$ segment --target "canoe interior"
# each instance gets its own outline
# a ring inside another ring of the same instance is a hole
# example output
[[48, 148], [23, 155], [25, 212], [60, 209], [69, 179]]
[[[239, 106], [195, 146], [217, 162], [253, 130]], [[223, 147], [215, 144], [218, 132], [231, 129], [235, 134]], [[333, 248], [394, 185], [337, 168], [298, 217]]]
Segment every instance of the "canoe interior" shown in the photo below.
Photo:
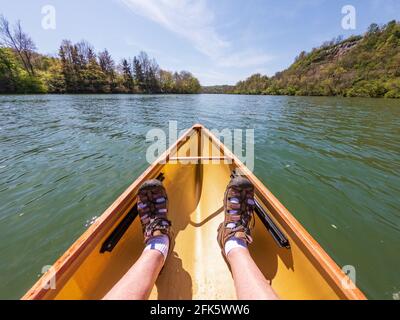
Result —
[[[169, 157], [203, 156], [203, 160], [190, 163], [175, 162], [171, 160], [165, 164], [154, 164], [145, 177], [156, 177], [161, 171], [165, 177], [164, 184], [169, 196], [169, 214], [172, 221], [175, 235], [175, 247], [156, 283], [151, 295], [150, 299], [236, 299], [232, 276], [221, 254], [216, 239], [218, 226], [223, 219], [223, 209], [222, 202], [225, 189], [230, 178], [231, 170], [236, 167], [236, 163], [223, 163], [215, 164], [204, 159], [210, 156], [224, 156], [223, 152], [215, 145], [209, 137], [197, 130], [192, 130], [191, 135], [180, 142], [178, 150], [171, 153]], [[86, 232], [86, 236], [91, 233], [91, 241], [84, 246], [78, 243], [73, 249], [75, 258], [66, 262], [68, 252], [56, 265], [62, 272], [57, 273], [57, 285], [55, 290], [42, 291], [41, 299], [101, 299], [137, 260], [143, 249], [143, 240], [139, 218], [134, 221], [112, 252], [100, 253], [101, 246], [119, 222], [133, 206], [135, 202], [134, 194], [124, 195], [116, 202], [123, 200], [129, 204], [121, 211], [113, 211], [113, 219], [104, 220]], [[254, 243], [250, 248], [251, 254], [261, 270], [281, 298], [286, 299], [338, 299], [346, 297], [317, 261], [311, 258], [297, 238], [293, 236], [293, 232], [273, 218], [290, 240], [291, 249], [279, 248], [260, 220], [256, 218], [256, 226], [253, 232]], [[31, 292], [29, 298], [40, 298]], [[97, 234], [93, 238], [94, 229]]]

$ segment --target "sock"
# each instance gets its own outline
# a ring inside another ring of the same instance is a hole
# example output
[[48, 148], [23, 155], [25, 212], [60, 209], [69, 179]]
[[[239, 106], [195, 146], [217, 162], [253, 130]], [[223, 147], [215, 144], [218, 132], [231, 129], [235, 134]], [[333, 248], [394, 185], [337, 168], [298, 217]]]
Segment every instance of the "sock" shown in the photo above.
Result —
[[239, 248], [243, 248], [247, 249], [248, 248], [247, 243], [245, 240], [239, 238], [233, 237], [226, 241], [224, 249], [225, 251], [225, 255], [227, 256], [232, 249]]
[[156, 250], [160, 252], [164, 257], [164, 263], [168, 255], [169, 247], [169, 239], [167, 235], [161, 235], [153, 238], [149, 240], [144, 250], [144, 251], [151, 250]]

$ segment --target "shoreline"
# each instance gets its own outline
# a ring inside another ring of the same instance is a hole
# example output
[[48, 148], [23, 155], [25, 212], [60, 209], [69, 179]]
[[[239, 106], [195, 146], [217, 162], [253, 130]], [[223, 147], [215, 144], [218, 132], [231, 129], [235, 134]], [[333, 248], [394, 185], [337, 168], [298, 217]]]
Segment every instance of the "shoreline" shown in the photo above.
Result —
[[311, 98], [332, 98], [355, 99], [363, 99], [384, 100], [393, 101], [400, 100], [400, 98], [374, 97], [359, 97], [335, 95], [326, 96], [320, 95], [281, 95], [259, 94], [230, 93], [205, 93], [199, 92], [201, 93], [0, 93], [0, 97], [3, 96], [30, 96], [34, 95], [41, 96], [82, 96], [86, 95], [103, 96], [120, 96], [124, 95], [135, 96], [188, 96], [209, 95], [213, 95], [218, 96], [218, 95], [241, 96], [253, 96], [258, 97], [262, 96], [271, 97], [288, 97]]

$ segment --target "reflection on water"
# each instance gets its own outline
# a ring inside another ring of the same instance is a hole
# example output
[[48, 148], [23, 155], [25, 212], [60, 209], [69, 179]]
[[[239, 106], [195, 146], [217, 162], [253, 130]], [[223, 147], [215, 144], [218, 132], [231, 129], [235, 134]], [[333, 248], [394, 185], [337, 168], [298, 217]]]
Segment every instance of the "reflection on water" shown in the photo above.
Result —
[[148, 130], [158, 126], [167, 130], [169, 120], [178, 120], [179, 131], [199, 122], [210, 128], [220, 129], [227, 128], [255, 128], [255, 173], [279, 198], [340, 265], [354, 265], [357, 272], [357, 283], [370, 298], [392, 299], [400, 290], [400, 259], [398, 252], [400, 245], [400, 101], [365, 99], [234, 96], [221, 95], [171, 96], [66, 96], [1, 96], [0, 102], [0, 298], [18, 298], [35, 282], [42, 267], [54, 262], [87, 227], [148, 165], [145, 160], [146, 143], [145, 136]]

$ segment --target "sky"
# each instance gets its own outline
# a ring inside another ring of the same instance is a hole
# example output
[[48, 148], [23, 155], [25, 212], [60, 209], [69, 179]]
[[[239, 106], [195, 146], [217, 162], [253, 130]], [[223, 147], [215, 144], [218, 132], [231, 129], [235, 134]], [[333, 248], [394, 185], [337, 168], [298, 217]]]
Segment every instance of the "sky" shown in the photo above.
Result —
[[[233, 84], [255, 73], [259, 73], [271, 76], [289, 66], [301, 51], [309, 51], [327, 41], [340, 35], [347, 37], [353, 34], [362, 34], [372, 22], [382, 24], [394, 19], [400, 20], [400, 0], [188, 0], [7, 0], [0, 0], [0, 13], [11, 21], [21, 20], [23, 28], [33, 39], [40, 53], [56, 55], [61, 41], [67, 39], [74, 41], [87, 40], [99, 51], [107, 48], [118, 63], [123, 57], [133, 57], [143, 50], [156, 59], [162, 69], [173, 71], [188, 70], [198, 77], [202, 85]], [[341, 13], [344, 5], [352, 5], [355, 9], [355, 29], [347, 30], [343, 28], [342, 21], [346, 14]], [[47, 17], [48, 12], [41, 13], [44, 6], [52, 6], [55, 11], [55, 29], [43, 28], [43, 19]]]

